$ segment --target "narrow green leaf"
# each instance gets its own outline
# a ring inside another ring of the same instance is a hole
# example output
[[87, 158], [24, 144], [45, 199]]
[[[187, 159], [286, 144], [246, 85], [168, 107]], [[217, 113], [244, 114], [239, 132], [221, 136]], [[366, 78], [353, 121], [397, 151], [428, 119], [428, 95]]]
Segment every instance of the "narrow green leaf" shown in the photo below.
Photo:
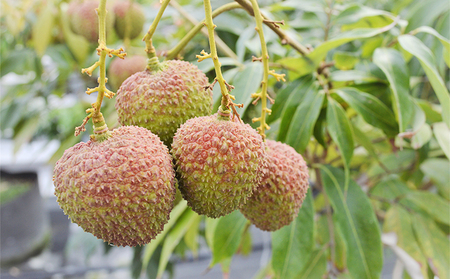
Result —
[[434, 182], [440, 193], [445, 199], [450, 200], [450, 171], [449, 173], [450, 168], [450, 164], [449, 160], [445, 159], [436, 158], [432, 158], [424, 161], [420, 166], [420, 168], [424, 174], [428, 177]]
[[384, 73], [388, 79], [393, 96], [393, 107], [399, 124], [400, 132], [405, 132], [414, 115], [414, 110], [413, 103], [410, 98], [409, 89], [409, 76], [407, 66], [400, 52], [393, 49], [379, 48], [375, 50], [373, 57], [373, 61]]
[[32, 25], [32, 31], [33, 45], [38, 55], [42, 56], [50, 43], [52, 38], [53, 28], [55, 19], [53, 1], [47, 1], [47, 2], [43, 9], [39, 14], [36, 23]]
[[349, 24], [357, 22], [362, 19], [369, 17], [380, 16], [384, 16], [392, 19], [395, 17], [393, 14], [386, 11], [372, 8], [356, 3], [351, 3], [342, 10], [339, 14], [334, 20], [336, 23], [343, 24]]
[[304, 82], [303, 82], [296, 88], [292, 92], [287, 99], [286, 105], [284, 107], [281, 113], [281, 120], [280, 127], [278, 135], [278, 141], [284, 141], [290, 125], [292, 121], [293, 117], [296, 112], [298, 107], [309, 94], [314, 94], [317, 90], [317, 86], [313, 82], [313, 77], [309, 75], [303, 78]]
[[[313, 131], [314, 125], [320, 113], [320, 112], [324, 98], [324, 94], [322, 92], [318, 92], [316, 88], [308, 91], [303, 100], [301, 104], [298, 106], [296, 111], [292, 118], [293, 118], [285, 137], [287, 139], [284, 141], [294, 148], [298, 153], [303, 153], [307, 146]], [[278, 137], [283, 137], [280, 133]]]
[[342, 170], [329, 166], [320, 166], [324, 189], [330, 200], [334, 213], [334, 217], [341, 229], [347, 245], [347, 266], [353, 278], [362, 279], [367, 278], [371, 279], [380, 278], [383, 260], [382, 253], [382, 248], [380, 231], [376, 217], [369, 200], [367, 196], [361, 189], [361, 187], [352, 180], [350, 180], [346, 199], [344, 195], [345, 187], [345, 175]]
[[434, 56], [428, 47], [420, 40], [413, 36], [409, 35], [403, 35], [398, 37], [398, 40], [403, 49], [404, 49], [413, 55], [418, 59], [428, 78], [441, 104], [442, 108], [442, 114], [443, 120], [450, 128], [450, 95], [447, 89], [443, 80], [438, 72]]
[[434, 29], [428, 26], [422, 26], [418, 28], [410, 32], [414, 34], [416, 33], [423, 32], [424, 32], [432, 35], [439, 39], [439, 40], [442, 44], [446, 50], [442, 53], [444, 54], [444, 59], [448, 67], [450, 67], [450, 40], [449, 40], [440, 34]]
[[426, 123], [425, 122], [422, 126], [411, 139], [411, 147], [416, 150], [421, 148], [424, 145], [429, 142], [432, 137], [432, 132], [430, 127], [431, 126]]
[[[241, 239], [241, 243], [239, 245], [239, 253], [245, 256], [251, 255], [250, 254], [252, 250], [252, 238], [250, 228], [250, 226], [248, 226], [248, 227], [244, 232]], [[249, 225], [251, 224], [249, 223], [248, 223]]]
[[450, 159], [450, 131], [449, 126], [446, 126], [445, 123], [441, 122], [439, 123], [434, 123], [433, 126], [433, 131], [436, 138], [438, 142], [445, 154], [448, 159]]
[[239, 104], [243, 104], [245, 109], [252, 101], [251, 94], [256, 93], [261, 84], [263, 76], [263, 70], [262, 63], [246, 63], [244, 69], [236, 74], [233, 80], [233, 85], [236, 88], [230, 93], [235, 96], [234, 103]]
[[378, 161], [379, 161], [379, 158], [371, 141], [369, 137], [362, 131], [353, 123], [351, 123], [352, 125], [352, 129], [355, 137], [356, 142], [366, 149], [369, 154]]
[[215, 219], [207, 217], [205, 219], [205, 235], [206, 241], [211, 251], [213, 252], [214, 246], [213, 247], [214, 241], [214, 233], [218, 223], [220, 219]]
[[349, 167], [351, 159], [353, 155], [354, 145], [353, 138], [353, 134], [349, 120], [345, 112], [341, 105], [332, 98], [328, 98], [327, 115], [328, 130], [331, 137], [338, 147], [341, 153], [345, 165]]
[[359, 61], [359, 57], [357, 53], [340, 51], [336, 51], [333, 55], [333, 61], [335, 61], [335, 67], [341, 70], [345, 71], [353, 69], [355, 66]]
[[427, 191], [413, 191], [409, 193], [404, 199], [412, 203], [420, 208], [431, 216], [435, 220], [440, 222], [444, 224], [450, 225], [450, 204], [444, 199], [437, 195]]
[[143, 265], [141, 269], [146, 270], [153, 253], [164, 238], [165, 236], [168, 232], [176, 223], [178, 219], [187, 208], [187, 203], [184, 199], [176, 205], [170, 214], [170, 217], [168, 223], [164, 226], [164, 230], [153, 240], [148, 244], [145, 247], [143, 259]]
[[411, 191], [408, 187], [405, 182], [401, 181], [397, 175], [392, 174], [384, 178], [372, 188], [371, 193], [372, 195], [390, 200], [394, 200], [400, 197], [404, 196]]
[[272, 266], [277, 278], [286, 279], [297, 278], [296, 276], [304, 267], [311, 256], [314, 246], [314, 210], [311, 189], [309, 189], [298, 215], [291, 224], [280, 229], [272, 233]]
[[413, 232], [411, 215], [404, 209], [399, 205], [393, 205], [387, 212], [385, 216], [385, 221], [383, 225], [383, 232], [394, 232], [397, 236], [397, 246], [401, 248], [415, 260], [421, 267], [421, 271], [424, 278], [428, 278], [427, 275], [427, 264], [426, 259], [423, 255], [416, 239]]
[[431, 269], [435, 275], [442, 279], [446, 279], [450, 278], [450, 270], [449, 266], [450, 260], [450, 242], [448, 238], [433, 221], [418, 214], [413, 214], [414, 222], [412, 222], [414, 230], [423, 253], [427, 258], [430, 265]]
[[308, 261], [304, 266], [304, 267], [301, 271], [295, 278], [302, 279], [322, 279], [327, 270], [327, 268], [326, 247], [322, 248], [323, 249], [313, 251]]
[[166, 268], [168, 262], [173, 251], [183, 237], [190, 226], [197, 220], [199, 216], [195, 212], [188, 208], [184, 213], [177, 221], [177, 222], [171, 231], [168, 233], [163, 245], [157, 273], [157, 278], [161, 278]]
[[28, 143], [34, 135], [37, 130], [39, 127], [39, 123], [40, 119], [39, 115], [35, 115], [34, 117], [29, 118], [25, 120], [25, 122], [17, 133], [14, 137], [14, 153], [16, 153], [24, 143]]
[[246, 218], [237, 210], [219, 219], [215, 229], [214, 234], [212, 256], [212, 260], [210, 266], [211, 267], [225, 259], [226, 259], [234, 255], [238, 248], [247, 222]]
[[394, 135], [398, 130], [398, 126], [395, 120], [395, 116], [389, 108], [377, 98], [370, 94], [362, 92], [355, 88], [342, 88], [332, 91], [338, 94], [341, 98], [360, 114], [366, 122], [374, 126], [383, 130], [389, 135]]
[[275, 99], [275, 102], [271, 109], [272, 111], [271, 115], [268, 116], [267, 123], [269, 124], [282, 116], [282, 112], [285, 111], [285, 105], [290, 103], [288, 101], [292, 93], [293, 94], [298, 91], [299, 87], [303, 88], [302, 84], [312, 82], [312, 76], [306, 76], [295, 80], [291, 82], [283, 89], [278, 93]]
[[329, 51], [351, 41], [359, 39], [368, 38], [373, 37], [384, 32], [388, 31], [390, 28], [385, 27], [379, 28], [361, 28], [341, 33], [337, 36], [319, 45], [310, 53], [306, 56], [295, 58], [287, 58], [281, 59], [277, 62], [283, 65], [290, 69], [292, 69], [289, 73], [290, 78], [295, 79], [310, 73], [314, 72], [326, 56]]
[[196, 219], [191, 225], [186, 232], [184, 236], [184, 243], [185, 241], [187, 247], [192, 251], [194, 257], [197, 257], [198, 253], [198, 246], [199, 226], [202, 218], [198, 214]]

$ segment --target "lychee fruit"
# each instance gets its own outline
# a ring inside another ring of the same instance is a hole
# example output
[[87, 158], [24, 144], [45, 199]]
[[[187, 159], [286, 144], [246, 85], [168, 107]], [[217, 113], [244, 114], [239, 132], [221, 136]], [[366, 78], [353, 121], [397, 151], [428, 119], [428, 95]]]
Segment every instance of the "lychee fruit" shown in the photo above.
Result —
[[[72, 29], [76, 34], [84, 36], [89, 42], [93, 43], [97, 43], [99, 38], [99, 34], [98, 29], [99, 28], [98, 17], [96, 9], [98, 8], [100, 2], [96, 1], [89, 0], [79, 5], [74, 5], [73, 8], [75, 10], [69, 10], [68, 12], [70, 16]], [[107, 36], [113, 30], [114, 18], [114, 14], [108, 11], [106, 15], [106, 32]]]
[[199, 214], [203, 214], [209, 217], [216, 218], [223, 216], [243, 206], [260, 182], [266, 169], [266, 156], [264, 144], [261, 136], [250, 125], [232, 121], [223, 116], [217, 115], [198, 117], [189, 120], [179, 128], [174, 137], [171, 151], [176, 163], [176, 167], [179, 178], [179, 189], [191, 208]]
[[160, 63], [157, 70], [147, 70], [136, 73], [124, 81], [117, 92], [116, 102], [115, 107], [118, 113], [119, 121], [122, 125], [137, 125], [148, 129], [159, 136], [163, 142], [169, 146], [178, 127], [189, 119], [198, 116], [210, 115], [212, 108], [212, 90], [208, 88], [208, 80], [204, 73], [199, 70], [197, 66], [185, 61], [170, 60]]
[[145, 21], [145, 15], [143, 12], [142, 8], [138, 3], [133, 3], [130, 9], [130, 1], [120, 1], [115, 4], [113, 9], [115, 16], [115, 20], [114, 27], [119, 38], [124, 40], [126, 27], [126, 21], [127, 23], [126, 17], [129, 16], [130, 20], [130, 24], [128, 36], [129, 39], [133, 39], [137, 37], [142, 31]]
[[60, 206], [71, 219], [86, 231], [107, 242], [119, 246], [134, 246], [149, 243], [158, 233], [162, 231], [169, 218], [169, 214], [172, 209], [176, 191], [174, 184], [174, 173], [171, 157], [166, 146], [160, 141], [158, 137], [145, 128], [132, 126], [125, 126], [113, 130], [109, 138], [100, 142], [92, 139], [86, 143], [82, 142], [66, 150], [63, 156], [55, 165], [54, 174], [55, 195]]
[[108, 70], [108, 80], [111, 84], [114, 90], [117, 90], [124, 81], [129, 77], [135, 73], [146, 69], [147, 62], [147, 58], [143, 56], [139, 55], [132, 56], [126, 56], [124, 59], [116, 58], [110, 63]]
[[268, 171], [264, 177], [260, 185], [246, 203], [240, 210], [246, 218], [252, 222], [257, 227], [266, 231], [275, 231], [286, 225], [290, 224], [296, 217], [304, 199], [309, 185], [308, 179], [309, 177], [306, 163], [301, 155], [296, 152], [293, 148], [285, 144], [271, 140], [266, 141], [267, 147]]

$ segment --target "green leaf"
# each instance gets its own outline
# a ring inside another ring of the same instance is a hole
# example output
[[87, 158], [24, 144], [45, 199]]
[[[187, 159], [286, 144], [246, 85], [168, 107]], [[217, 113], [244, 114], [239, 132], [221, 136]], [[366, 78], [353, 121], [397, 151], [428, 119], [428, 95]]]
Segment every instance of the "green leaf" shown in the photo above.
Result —
[[450, 174], [449, 170], [450, 168], [450, 164], [449, 160], [445, 159], [436, 158], [432, 158], [424, 161], [420, 166], [420, 170], [433, 181], [441, 194], [445, 199], [450, 200], [450, 183], [449, 185], [450, 178]]
[[427, 275], [427, 264], [426, 259], [423, 255], [415, 237], [413, 232], [411, 215], [404, 209], [399, 205], [393, 205], [387, 212], [385, 216], [385, 221], [383, 225], [383, 232], [392, 232], [396, 233], [397, 237], [397, 246], [401, 248], [415, 260], [421, 267], [421, 271], [424, 278], [428, 278]]
[[330, 166], [320, 166], [323, 182], [323, 186], [334, 211], [334, 217], [341, 229], [347, 245], [347, 266], [353, 278], [363, 279], [366, 278], [373, 279], [381, 277], [382, 261], [383, 263], [381, 237], [377, 219], [367, 196], [361, 189], [361, 187], [352, 180], [350, 180], [346, 198], [344, 195], [345, 181], [344, 171]]
[[164, 230], [153, 240], [148, 244], [145, 247], [143, 259], [143, 265], [141, 269], [146, 270], [151, 258], [153, 253], [164, 238], [165, 236], [168, 232], [177, 222], [179, 218], [186, 210], [188, 208], [187, 203], [184, 199], [176, 205], [170, 214], [170, 217], [168, 223], [164, 226]]
[[252, 101], [251, 94], [256, 93], [261, 84], [263, 76], [263, 70], [262, 63], [246, 63], [244, 69], [236, 74], [232, 85], [236, 87], [231, 93], [236, 98], [233, 102], [237, 104], [244, 104], [245, 109]]
[[[294, 148], [298, 153], [303, 153], [306, 148], [308, 144], [313, 131], [314, 125], [320, 113], [320, 112], [324, 98], [323, 92], [318, 92], [316, 87], [313, 89], [309, 90], [306, 94], [301, 104], [297, 108], [292, 118], [292, 121], [285, 137], [286, 138], [285, 142]], [[279, 134], [279, 138], [283, 138], [282, 126], [281, 125]]]
[[415, 100], [420, 107], [424, 112], [426, 116], [427, 121], [430, 123], [438, 122], [442, 122], [442, 114], [437, 111], [436, 111], [435, 107], [439, 105], [432, 104], [431, 102], [425, 100], [419, 99], [415, 99]]
[[330, 77], [332, 81], [340, 82], [355, 81], [361, 81], [369, 83], [380, 82], [384, 82], [381, 79], [373, 75], [369, 72], [362, 71], [356, 70], [351, 70], [347, 71], [337, 71], [331, 72]]
[[341, 33], [337, 36], [319, 45], [310, 53], [306, 56], [295, 58], [287, 58], [281, 59], [277, 62], [290, 69], [289, 75], [292, 80], [310, 73], [314, 72], [326, 56], [329, 51], [351, 41], [359, 39], [368, 38], [373, 37], [389, 30], [386, 26], [381, 28], [364, 28], [356, 29], [346, 32]]
[[447, 89], [443, 80], [439, 74], [436, 64], [434, 56], [427, 46], [421, 41], [415, 37], [410, 35], [403, 35], [398, 37], [398, 40], [403, 49], [404, 49], [413, 55], [418, 59], [428, 78], [439, 100], [442, 107], [442, 114], [443, 120], [450, 128], [450, 95]]
[[268, 116], [267, 123], [269, 124], [282, 116], [285, 110], [284, 105], [289, 104], [288, 99], [290, 98], [291, 94], [295, 94], [298, 90], [299, 86], [303, 88], [302, 84], [307, 83], [312, 83], [312, 76], [306, 76], [301, 78], [300, 78], [288, 83], [286, 87], [284, 88], [276, 95], [275, 102], [271, 109], [272, 111], [271, 115]]
[[439, 39], [439, 40], [442, 44], [446, 50], [442, 53], [444, 54], [444, 59], [448, 67], [450, 67], [450, 40], [449, 40], [440, 34], [434, 29], [428, 26], [422, 26], [418, 28], [410, 32], [414, 34], [416, 33], [423, 32], [424, 32], [432, 35]]
[[398, 176], [393, 174], [384, 178], [372, 188], [371, 193], [374, 196], [381, 197], [390, 200], [394, 200], [400, 197], [404, 196], [411, 191], [408, 187], [404, 182], [400, 180]]
[[373, 61], [384, 73], [388, 79], [393, 96], [393, 107], [399, 124], [400, 132], [405, 132], [414, 115], [414, 108], [413, 103], [410, 98], [409, 89], [409, 76], [407, 66], [400, 52], [393, 49], [379, 48], [375, 50], [373, 57]]
[[52, 33], [55, 19], [53, 11], [54, 7], [53, 5], [53, 1], [47, 1], [43, 9], [38, 16], [36, 23], [32, 27], [32, 32], [33, 44], [36, 51], [39, 56], [43, 56], [52, 38]]
[[420, 208], [431, 216], [435, 220], [444, 224], [450, 225], [450, 204], [444, 199], [437, 195], [427, 191], [413, 191], [409, 193], [404, 199], [412, 203]]
[[439, 123], [434, 123], [433, 126], [433, 131], [436, 138], [438, 142], [448, 159], [450, 159], [450, 131], [449, 126], [446, 126], [445, 123], [441, 122]]
[[184, 241], [187, 247], [191, 250], [194, 257], [198, 257], [198, 244], [199, 228], [202, 217], [198, 214], [196, 219], [191, 225], [186, 232], [184, 236]]
[[339, 69], [344, 71], [353, 69], [355, 66], [359, 61], [359, 57], [357, 53], [340, 51], [336, 51], [333, 55], [333, 61], [335, 61], [335, 67]]
[[450, 259], [450, 242], [448, 238], [433, 221], [418, 214], [414, 214], [414, 222], [412, 222], [414, 230], [423, 253], [427, 258], [433, 273], [440, 278], [450, 278], [450, 271], [449, 267]]
[[313, 251], [308, 261], [304, 266], [304, 267], [301, 271], [295, 278], [302, 279], [322, 279], [327, 269], [326, 247], [323, 248], [318, 250]]
[[362, 92], [355, 88], [342, 88], [332, 91], [339, 95], [346, 103], [360, 114], [366, 122], [372, 125], [385, 131], [388, 135], [393, 136], [398, 130], [398, 126], [395, 120], [395, 116], [389, 108], [377, 98], [370, 94]]
[[304, 81], [297, 87], [293, 90], [287, 99], [286, 104], [285, 104], [281, 113], [281, 120], [280, 127], [278, 135], [278, 141], [285, 141], [288, 130], [290, 125], [291, 125], [292, 121], [294, 115], [298, 109], [299, 105], [303, 103], [303, 100], [308, 101], [307, 97], [317, 92], [317, 85], [314, 85], [312, 76], [309, 75], [301, 79]]
[[371, 141], [370, 138], [353, 123], [351, 123], [352, 125], [352, 129], [355, 137], [356, 142], [366, 149], [369, 154], [378, 161], [379, 161], [379, 158]]
[[39, 127], [39, 123], [40, 119], [39, 115], [34, 115], [36, 116], [26, 119], [24, 124], [22, 125], [20, 129], [14, 137], [14, 152], [15, 154], [19, 150], [22, 145], [22, 144], [30, 142], [30, 141], [38, 129]]
[[421, 148], [424, 145], [429, 142], [432, 137], [432, 132], [430, 127], [431, 126], [425, 123], [422, 126], [411, 139], [411, 147], [416, 150]]
[[210, 266], [211, 267], [225, 259], [232, 257], [238, 249], [241, 239], [243, 233], [247, 222], [246, 218], [237, 210], [219, 219], [214, 232], [212, 255], [212, 260]]
[[351, 159], [353, 155], [354, 145], [353, 138], [353, 134], [349, 120], [344, 110], [338, 102], [331, 98], [328, 98], [327, 115], [328, 130], [331, 137], [338, 147], [340, 151], [345, 165], [348, 167], [350, 164]]
[[382, 10], [375, 9], [358, 4], [353, 3], [344, 8], [334, 20], [335, 23], [342, 24], [349, 24], [357, 22], [362, 19], [369, 17], [380, 16], [384, 16], [393, 19], [394, 15], [386, 11]]
[[189, 207], [178, 220], [172, 230], [168, 233], [163, 245], [157, 273], [157, 278], [161, 278], [166, 268], [168, 262], [173, 251], [185, 234], [188, 229], [200, 216], [193, 212]]
[[215, 230], [220, 219], [215, 219], [207, 217], [205, 219], [205, 238], [208, 245], [211, 251], [213, 252], [214, 236]]
[[241, 243], [239, 245], [239, 253], [245, 256], [251, 255], [250, 254], [252, 250], [252, 238], [250, 228], [250, 226], [248, 226], [248, 227], [244, 232], [241, 239]]
[[272, 233], [272, 266], [277, 278], [286, 279], [297, 278], [296, 276], [303, 268], [312, 254], [314, 246], [314, 210], [311, 189], [309, 189], [297, 216], [291, 224], [280, 229]]

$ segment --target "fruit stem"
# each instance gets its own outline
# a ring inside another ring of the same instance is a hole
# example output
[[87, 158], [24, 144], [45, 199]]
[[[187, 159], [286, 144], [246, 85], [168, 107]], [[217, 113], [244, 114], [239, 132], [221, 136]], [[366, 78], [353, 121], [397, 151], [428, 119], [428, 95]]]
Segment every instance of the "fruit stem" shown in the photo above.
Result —
[[[231, 107], [233, 112], [233, 116], [237, 116], [240, 121], [239, 115], [236, 110], [234, 106], [240, 106], [233, 103], [232, 98], [234, 101], [234, 96], [230, 95], [228, 89], [234, 88], [225, 81], [222, 75], [221, 68], [221, 64], [218, 57], [217, 52], [214, 33], [215, 26], [213, 22], [212, 14], [212, 10], [210, 0], [204, 0], [205, 18], [204, 25], [207, 27], [210, 47], [210, 55], [203, 50], [200, 55], [197, 55], [198, 61], [200, 62], [205, 59], [210, 58], [213, 60], [216, 76], [215, 80], [219, 83], [221, 91], [222, 97], [221, 105], [219, 109], [219, 116], [221, 113], [227, 114]], [[213, 87], [214, 83], [213, 84], [211, 87]]]
[[255, 98], [254, 105], [260, 98], [262, 103], [261, 117], [252, 119], [253, 123], [259, 121], [260, 125], [257, 129], [265, 141], [265, 131], [270, 129], [266, 122], [266, 113], [270, 114], [272, 112], [267, 107], [267, 95], [268, 77], [270, 73], [278, 79], [276, 80], [284, 80], [284, 74], [282, 75], [277, 74], [273, 71], [269, 71], [269, 57], [265, 41], [263, 29], [263, 18], [260, 11], [258, 4], [256, 0], [250, 0], [252, 4], [256, 25], [255, 29], [258, 33], [260, 38], [261, 50], [261, 58], [253, 58], [253, 61], [261, 61], [263, 64], [263, 73], [262, 88], [260, 93], [251, 94]]
[[149, 61], [148, 59], [148, 64], [147, 69], [154, 71], [159, 70], [160, 67], [159, 62], [156, 55], [156, 51], [152, 43], [152, 38], [155, 32], [159, 22], [161, 19], [164, 12], [170, 1], [171, 0], [165, 0], [161, 2], [161, 6], [155, 18], [146, 34], [143, 38], [144, 43], [145, 41], [146, 48], [145, 46], [145, 51], [147, 54]]
[[[203, 32], [208, 35], [207, 31], [202, 29], [205, 25], [205, 20], [198, 22], [187, 13], [176, 1], [172, 0], [169, 4], [173, 7], [183, 16], [193, 24], [194, 26], [182, 39], [176, 46], [167, 52], [166, 57], [167, 60], [173, 59], [178, 56], [179, 52], [189, 43], [198, 32]], [[220, 38], [216, 37], [217, 47], [221, 50], [228, 56], [234, 59], [239, 64], [237, 56]], [[237, 8], [242, 8], [238, 3], [228, 3], [218, 8], [212, 12], [212, 17], [214, 18], [224, 12]]]
[[102, 141], [108, 138], [110, 134], [106, 125], [102, 114], [100, 111], [102, 102], [104, 97], [111, 98], [116, 94], [106, 88], [106, 84], [107, 80], [106, 75], [106, 67], [105, 63], [107, 55], [111, 57], [115, 55], [122, 59], [125, 57], [126, 53], [123, 53], [123, 49], [121, 48], [117, 50], [107, 48], [106, 43], [106, 0], [100, 0], [99, 6], [96, 10], [99, 18], [99, 39], [98, 41], [99, 45], [97, 49], [97, 53], [101, 58], [91, 66], [80, 71], [91, 76], [93, 71], [98, 67], [100, 68], [100, 72], [98, 80], [98, 87], [92, 88], [88, 88], [86, 92], [89, 95], [94, 92], [98, 92], [97, 101], [93, 103], [91, 108], [86, 111], [88, 115], [83, 121], [82, 125], [75, 129], [75, 136], [79, 135], [82, 131], [85, 131], [85, 126], [89, 119], [93, 117], [94, 127], [94, 135], [91, 135], [91, 138], [98, 141]]

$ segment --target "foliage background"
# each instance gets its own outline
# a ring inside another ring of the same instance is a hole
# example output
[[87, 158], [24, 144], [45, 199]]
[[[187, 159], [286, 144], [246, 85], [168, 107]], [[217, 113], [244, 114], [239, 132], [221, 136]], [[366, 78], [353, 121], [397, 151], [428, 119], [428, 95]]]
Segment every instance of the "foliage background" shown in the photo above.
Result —
[[[275, 100], [269, 122], [268, 138], [284, 142], [294, 147], [306, 160], [310, 169], [311, 189], [296, 220], [290, 225], [272, 234], [272, 262], [254, 278], [269, 276], [279, 278], [379, 278], [383, 264], [383, 247], [394, 250], [404, 271], [404, 278], [450, 278], [450, 204], [450, 129], [449, 65], [450, 61], [450, 3], [445, 0], [354, 1], [312, 0], [267, 1], [259, 1], [264, 14], [274, 20], [284, 20], [283, 31], [292, 39], [307, 47], [309, 53], [300, 53], [282, 40], [268, 28], [264, 30], [270, 56], [270, 68], [287, 74], [287, 82], [282, 83], [270, 78], [269, 93]], [[96, 61], [95, 47], [71, 31], [65, 16], [68, 2], [56, 0], [2, 1], [1, 30], [1, 138], [14, 139], [16, 152], [25, 143], [37, 139], [58, 139], [62, 144], [49, 163], [55, 163], [64, 150], [81, 140], [86, 140], [91, 128], [81, 137], [73, 137], [74, 128], [80, 124], [93, 98], [84, 94], [85, 88], [95, 84], [97, 77], [82, 76], [80, 70]], [[250, 225], [238, 211], [219, 219], [210, 219], [196, 215], [182, 201], [174, 209], [163, 233], [154, 241], [144, 247], [136, 248], [132, 268], [135, 277], [145, 273], [150, 279], [170, 269], [171, 254], [197, 253], [199, 244], [205, 241], [212, 253], [211, 266], [220, 263], [226, 275], [234, 253], [251, 253]], [[254, 29], [254, 20], [245, 10], [236, 9], [218, 16], [215, 20], [217, 34], [230, 50], [219, 49], [225, 79], [235, 87], [236, 102], [245, 104], [240, 111], [244, 121], [251, 124], [251, 119], [259, 115], [261, 107], [252, 105], [250, 95], [258, 90], [262, 77], [262, 65], [251, 60], [260, 53], [259, 39]], [[202, 0], [181, 0], [167, 9], [152, 42], [160, 52], [169, 51], [193, 26], [192, 20], [200, 21], [204, 18]], [[208, 48], [207, 37], [199, 33], [182, 51], [183, 58], [194, 63], [213, 80], [214, 76], [212, 61], [195, 62], [195, 55]], [[142, 1], [147, 20], [144, 30], [150, 25], [159, 7], [158, 1]], [[104, 110], [110, 128], [118, 125], [112, 101], [106, 100]], [[133, 42], [128, 54], [144, 54], [144, 45], [139, 36]], [[115, 47], [123, 45], [112, 33], [109, 45]], [[216, 109], [221, 95], [216, 85], [214, 92]], [[213, 9], [232, 1], [212, 1]]]

